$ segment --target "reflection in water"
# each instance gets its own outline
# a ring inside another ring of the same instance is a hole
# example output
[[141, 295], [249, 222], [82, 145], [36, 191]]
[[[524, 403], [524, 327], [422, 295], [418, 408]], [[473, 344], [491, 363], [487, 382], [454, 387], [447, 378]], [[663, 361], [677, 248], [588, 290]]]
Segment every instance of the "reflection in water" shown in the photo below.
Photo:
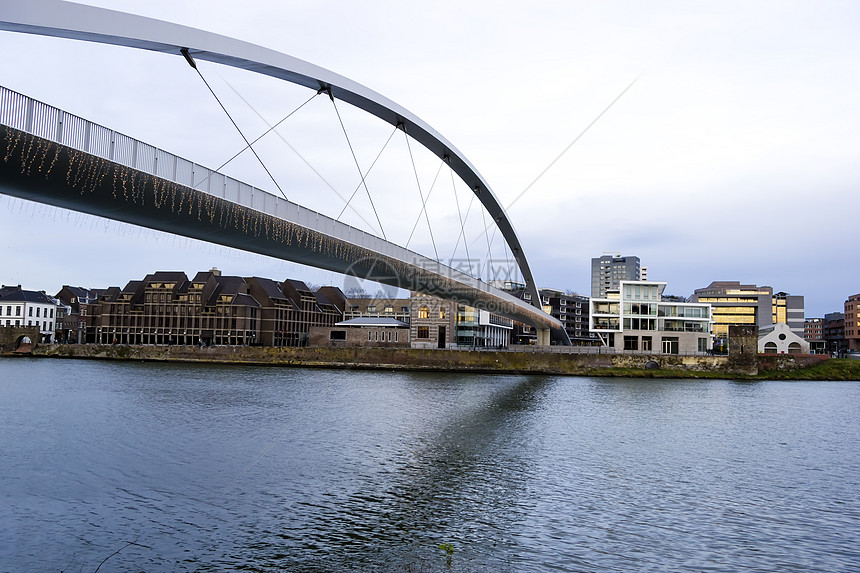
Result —
[[[433, 556], [433, 550], [442, 542], [452, 543], [457, 553], [487, 564], [499, 558], [493, 556], [502, 536], [494, 524], [503, 516], [516, 517], [533, 450], [522, 439], [530, 433], [527, 427], [546, 378], [519, 378], [496, 381], [471, 377], [466, 384], [457, 376], [406, 374], [406, 383], [417, 396], [442, 391], [447, 397], [433, 408], [439, 424], [420, 428], [420, 433], [385, 452], [379, 444], [371, 451], [364, 451], [364, 446], [356, 445], [363, 458], [374, 457], [375, 465], [359, 464], [348, 469], [347, 484], [339, 483], [324, 494], [328, 499], [295, 508], [279, 524], [283, 529], [271, 528], [261, 540], [257, 531], [252, 547], [258, 558], [279, 555], [282, 567], [292, 563], [291, 556], [283, 553], [284, 544], [300, 544], [302, 568], [308, 568], [315, 562], [320, 570], [371, 567], [380, 563], [379, 544], [386, 545], [385, 566], [404, 570]], [[421, 402], [404, 412], [405, 416], [420, 416]], [[307, 512], [299, 528], [293, 520]]]
[[453, 543], [452, 571], [759, 570], [846, 570], [860, 562], [853, 540], [860, 534], [858, 490], [860, 421], [854, 411], [860, 395], [857, 384], [636, 380], [342, 371], [243, 367], [0, 359], [0, 540], [0, 570], [91, 571], [119, 548], [101, 570], [192, 571], [448, 571], [439, 543]]

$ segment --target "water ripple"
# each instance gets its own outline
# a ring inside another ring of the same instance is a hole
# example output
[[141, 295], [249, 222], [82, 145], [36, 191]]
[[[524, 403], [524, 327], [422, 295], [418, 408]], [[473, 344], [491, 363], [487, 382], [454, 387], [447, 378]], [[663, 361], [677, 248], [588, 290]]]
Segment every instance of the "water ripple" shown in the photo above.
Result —
[[[0, 570], [94, 570], [103, 559], [120, 549], [101, 570], [188, 571], [716, 571], [847, 571], [860, 569], [860, 500], [860, 456], [858, 452], [860, 385], [840, 383], [752, 383], [426, 374], [0, 359]], [[454, 546], [450, 570], [440, 543]]]

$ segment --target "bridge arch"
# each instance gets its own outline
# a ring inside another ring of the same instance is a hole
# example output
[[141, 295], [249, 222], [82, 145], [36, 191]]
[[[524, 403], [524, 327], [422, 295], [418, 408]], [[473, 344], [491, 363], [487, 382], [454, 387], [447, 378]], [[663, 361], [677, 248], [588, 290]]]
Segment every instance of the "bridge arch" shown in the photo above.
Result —
[[325, 90], [334, 98], [351, 104], [404, 131], [447, 164], [469, 187], [497, 225], [521, 272], [533, 305], [540, 308], [540, 298], [535, 281], [518, 237], [503, 208], [488, 184], [467, 158], [439, 133], [415, 115], [382, 95], [350, 79], [300, 59], [257, 45], [190, 27], [117, 11], [56, 0], [0, 0], [0, 30], [79, 40], [134, 48], [181, 56], [187, 54], [196, 59], [209, 61], [273, 77], [316, 90]]

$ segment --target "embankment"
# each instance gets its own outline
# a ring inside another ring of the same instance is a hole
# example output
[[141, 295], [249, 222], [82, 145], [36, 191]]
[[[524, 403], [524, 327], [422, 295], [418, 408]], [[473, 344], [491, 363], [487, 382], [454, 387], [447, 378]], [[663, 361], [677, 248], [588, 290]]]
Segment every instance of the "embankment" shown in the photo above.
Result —
[[477, 351], [393, 348], [302, 348], [157, 346], [91, 345], [40, 345], [34, 347], [32, 356], [39, 357], [142, 361], [164, 361], [309, 367], [480, 372], [597, 376], [693, 378], [850, 380], [860, 380], [860, 361], [844, 360], [827, 360], [817, 356], [799, 355], [759, 355], [757, 362], [739, 364], [730, 357], [602, 354], [526, 351]]

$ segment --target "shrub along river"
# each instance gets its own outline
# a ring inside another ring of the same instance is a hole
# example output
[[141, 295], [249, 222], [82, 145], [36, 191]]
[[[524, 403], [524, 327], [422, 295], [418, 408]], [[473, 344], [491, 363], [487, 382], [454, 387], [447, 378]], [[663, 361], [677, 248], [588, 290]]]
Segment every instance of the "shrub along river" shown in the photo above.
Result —
[[343, 571], [843, 571], [860, 569], [860, 382], [742, 382], [391, 372], [9, 358], [0, 360], [0, 571]]

